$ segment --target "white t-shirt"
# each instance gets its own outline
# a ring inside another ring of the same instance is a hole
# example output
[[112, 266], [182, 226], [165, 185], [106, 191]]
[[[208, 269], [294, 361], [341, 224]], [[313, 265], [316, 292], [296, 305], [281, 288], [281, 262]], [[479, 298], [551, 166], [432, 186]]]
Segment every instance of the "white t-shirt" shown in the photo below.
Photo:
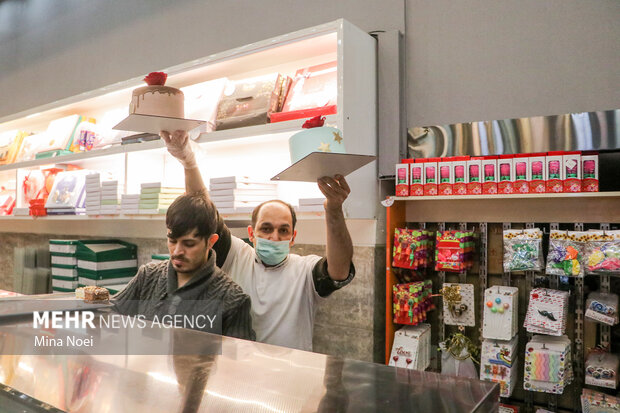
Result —
[[252, 318], [252, 326], [256, 333], [256, 341], [308, 351], [312, 351], [313, 326], [317, 305], [322, 298], [315, 289], [312, 273], [314, 267], [322, 257], [315, 255], [300, 256], [292, 253], [281, 263], [274, 267], [267, 267], [257, 258], [254, 248], [235, 236], [231, 236], [231, 246], [222, 268], [251, 298], [252, 304], [251, 314]]

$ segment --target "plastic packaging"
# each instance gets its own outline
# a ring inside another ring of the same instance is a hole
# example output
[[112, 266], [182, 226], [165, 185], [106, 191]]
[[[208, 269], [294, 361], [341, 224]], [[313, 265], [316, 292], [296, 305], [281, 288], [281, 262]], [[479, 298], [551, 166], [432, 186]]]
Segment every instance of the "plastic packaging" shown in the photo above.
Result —
[[584, 276], [584, 266], [582, 265], [585, 247], [588, 236], [587, 232], [564, 231], [552, 230], [550, 234], [549, 250], [547, 258], [546, 274], [566, 276]]
[[590, 231], [585, 253], [586, 274], [599, 274], [620, 273], [620, 231]]
[[503, 234], [504, 252], [504, 261], [503, 259], [504, 272], [521, 271], [540, 271], [543, 267], [542, 242], [542, 231], [538, 228], [533, 229], [515, 230], [504, 230]]

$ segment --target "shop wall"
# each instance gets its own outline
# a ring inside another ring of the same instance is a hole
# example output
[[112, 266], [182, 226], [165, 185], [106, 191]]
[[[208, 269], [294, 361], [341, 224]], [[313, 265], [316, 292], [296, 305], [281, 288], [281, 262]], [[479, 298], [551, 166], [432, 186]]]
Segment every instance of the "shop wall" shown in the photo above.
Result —
[[476, 0], [462, 1], [440, 0], [406, 0], [407, 101], [407, 127], [420, 126], [615, 109], [620, 108], [620, 94], [617, 86], [620, 82], [620, 49], [617, 42], [620, 37], [620, 2], [613, 0], [586, 1], [580, 0]]
[[[380, 269], [385, 267], [385, 250], [381, 248], [355, 246], [353, 262], [356, 268], [356, 276], [352, 283], [342, 290], [335, 292], [322, 302], [316, 316], [314, 338], [314, 351], [321, 353], [368, 361], [381, 361], [383, 354], [383, 306], [374, 304], [382, 295], [375, 299], [375, 283], [381, 283], [382, 278], [374, 275], [381, 274]], [[49, 239], [76, 238], [35, 234], [13, 233], [0, 233], [0, 289], [13, 290], [13, 256], [15, 247], [48, 248]], [[138, 246], [138, 265], [148, 263], [152, 254], [167, 253], [166, 240], [149, 238], [120, 238]], [[292, 252], [303, 255], [308, 254], [324, 255], [326, 247], [319, 245], [301, 244], [294, 246]], [[94, 237], [78, 237], [83, 240]], [[382, 292], [384, 287], [376, 291]]]

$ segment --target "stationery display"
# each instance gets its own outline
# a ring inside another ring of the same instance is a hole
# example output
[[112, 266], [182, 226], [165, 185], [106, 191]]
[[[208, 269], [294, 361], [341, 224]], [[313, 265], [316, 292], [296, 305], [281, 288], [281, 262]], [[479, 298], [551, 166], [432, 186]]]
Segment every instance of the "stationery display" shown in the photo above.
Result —
[[392, 287], [393, 293], [393, 312], [394, 316], [393, 321], [398, 324], [416, 325], [427, 320], [427, 312], [435, 308], [431, 298], [432, 290], [432, 283], [429, 279], [424, 281], [402, 284], [397, 284]]
[[503, 230], [504, 255], [503, 264], [504, 272], [521, 271], [540, 271], [543, 267], [542, 239], [543, 233], [538, 227], [533, 229], [515, 230]]
[[595, 391], [590, 389], [584, 388], [581, 395], [581, 404], [583, 413], [609, 413], [620, 412], [620, 398], [619, 398]]
[[480, 379], [482, 380], [495, 382], [500, 384], [500, 397], [510, 397], [516, 385], [517, 377], [517, 357], [518, 335], [508, 341], [492, 340], [486, 339], [482, 342], [480, 366]]
[[[281, 95], [284, 99], [284, 103], [281, 108], [281, 112], [271, 113], [270, 118], [271, 122], [278, 122], [282, 121], [334, 114], [337, 112], [337, 61], [330, 62], [301, 69], [296, 72], [288, 93], [283, 92]], [[286, 84], [283, 89], [285, 90]]]
[[425, 323], [414, 326], [404, 326], [399, 329], [395, 333], [389, 365], [399, 367], [422, 371], [429, 367], [431, 356], [431, 326]]
[[542, 288], [536, 288], [531, 291], [524, 326], [528, 332], [558, 336], [565, 334], [568, 311], [569, 292], [565, 291], [554, 290]]
[[609, 325], [613, 325], [618, 324], [619, 320], [618, 313], [618, 309], [619, 299], [617, 294], [600, 292], [594, 292], [589, 294], [586, 303], [586, 307], [585, 317], [598, 322]]
[[435, 261], [435, 271], [461, 272], [468, 270], [473, 266], [474, 238], [474, 233], [470, 231], [460, 231], [448, 230], [450, 231], [437, 232], [436, 238]]
[[128, 283], [137, 272], [137, 249], [136, 245], [126, 242], [118, 240], [79, 240], [76, 247], [77, 269], [80, 286], [94, 285], [95, 286], [102, 286], [122, 284]]
[[443, 299], [443, 308], [444, 324], [448, 325], [471, 326], [475, 326], [474, 299], [474, 284], [444, 283], [441, 292]]
[[584, 276], [583, 256], [585, 248], [585, 242], [588, 238], [588, 232], [567, 231], [551, 230], [550, 235], [549, 250], [547, 258], [546, 274], [566, 276]]
[[75, 214], [84, 212], [84, 205], [85, 199], [84, 194], [85, 180], [86, 176], [91, 171], [84, 170], [62, 171], [55, 177], [53, 186], [46, 201], [45, 206], [48, 214]]
[[487, 339], [510, 340], [518, 333], [518, 288], [505, 286], [494, 286], [485, 290], [484, 298], [485, 302], [483, 310], [483, 317], [482, 336]]
[[600, 351], [593, 351], [586, 357], [585, 368], [585, 384], [590, 385], [614, 389], [616, 389], [618, 385], [619, 360], [618, 355]]
[[154, 182], [152, 183], [145, 183], [141, 184], [141, 191], [138, 206], [140, 214], [165, 214], [168, 208], [176, 198], [184, 193], [184, 188], [176, 187], [163, 187], [161, 182]]
[[433, 246], [434, 232], [428, 230], [420, 229], [395, 228], [394, 236], [393, 255], [393, 261], [392, 266], [397, 267], [418, 270], [430, 267], [432, 263], [433, 255], [432, 250]]
[[56, 292], [73, 292], [78, 286], [77, 257], [76, 258], [77, 240], [59, 240], [51, 239], [49, 242], [49, 249], [51, 256], [51, 261], [52, 289]]
[[17, 156], [23, 141], [24, 137], [28, 135], [27, 133], [15, 130], [11, 130], [6, 132], [0, 133], [0, 165], [9, 164], [14, 163]]
[[573, 378], [571, 348], [571, 343], [567, 336], [553, 337], [536, 335], [526, 344], [525, 355], [524, 380], [524, 390], [558, 394], [562, 394], [565, 387], [571, 383]]
[[590, 231], [585, 253], [586, 274], [608, 274], [620, 272], [620, 229], [613, 231]]

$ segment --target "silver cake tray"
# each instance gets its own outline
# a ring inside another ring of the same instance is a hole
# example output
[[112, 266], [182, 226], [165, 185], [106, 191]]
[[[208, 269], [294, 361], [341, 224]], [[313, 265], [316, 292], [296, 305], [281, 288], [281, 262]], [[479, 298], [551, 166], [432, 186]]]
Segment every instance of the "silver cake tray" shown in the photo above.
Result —
[[313, 152], [270, 179], [277, 181], [292, 181], [315, 182], [321, 177], [328, 176], [332, 177], [338, 174], [345, 176], [375, 160], [377, 156], [354, 154], [347, 154], [323, 152]]
[[190, 119], [138, 114], [130, 114], [129, 116], [113, 127], [113, 129], [119, 130], [158, 134], [163, 130], [171, 132], [179, 130], [189, 131], [205, 123], [207, 121]]

